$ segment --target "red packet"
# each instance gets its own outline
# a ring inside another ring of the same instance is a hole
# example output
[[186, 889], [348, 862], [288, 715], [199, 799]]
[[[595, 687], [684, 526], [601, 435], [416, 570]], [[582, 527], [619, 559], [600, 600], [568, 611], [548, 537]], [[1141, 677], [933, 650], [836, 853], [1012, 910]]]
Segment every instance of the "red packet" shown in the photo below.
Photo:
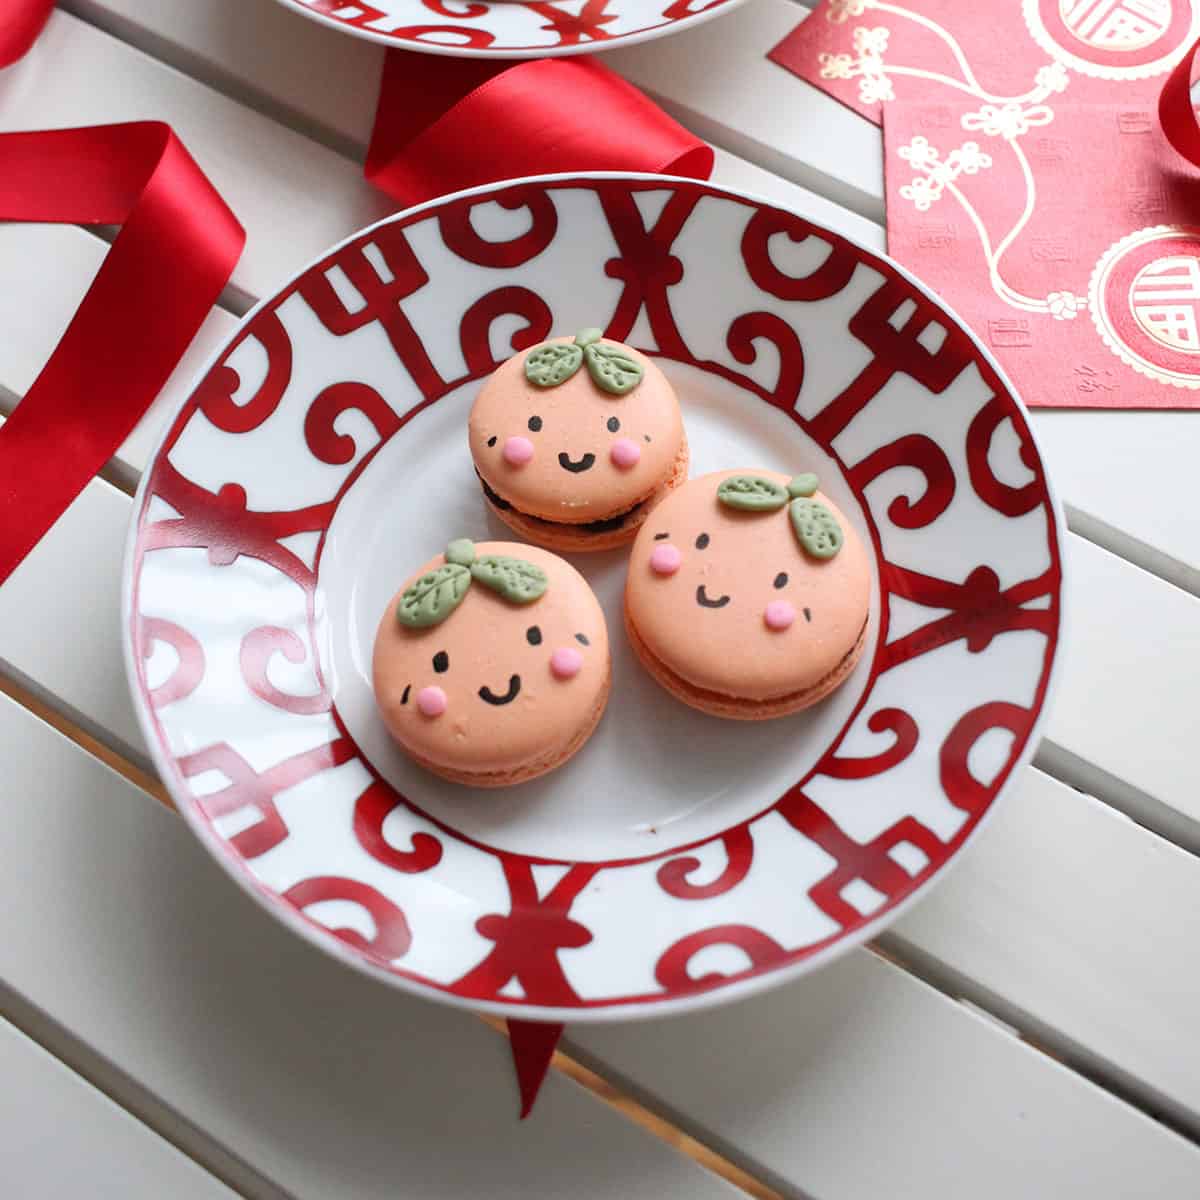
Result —
[[[889, 251], [944, 297], [985, 341], [1030, 406], [1200, 408], [1200, 177], [1167, 146], [1152, 109], [1056, 105], [1051, 117], [1026, 109], [1024, 117], [992, 108], [990, 119], [969, 104], [897, 104], [888, 107], [884, 125]], [[986, 130], [1036, 121], [1019, 137]]]
[[1030, 406], [1200, 408], [1200, 176], [1168, 147], [1154, 110], [1167, 74], [1200, 32], [1200, 7], [1182, 0], [1009, 0], [1008, 4], [971, 5], [955, 0], [920, 0], [905, 6], [878, 0], [828, 0], [770, 54], [773, 59], [883, 126], [889, 250], [955, 307], [992, 349]]

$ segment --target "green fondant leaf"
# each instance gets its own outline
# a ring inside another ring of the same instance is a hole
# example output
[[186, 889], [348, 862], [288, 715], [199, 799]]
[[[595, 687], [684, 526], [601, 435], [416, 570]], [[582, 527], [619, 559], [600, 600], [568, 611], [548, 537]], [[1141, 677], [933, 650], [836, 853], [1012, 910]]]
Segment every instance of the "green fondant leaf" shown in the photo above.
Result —
[[575, 344], [582, 349], [600, 340], [603, 335], [603, 330], [593, 327], [589, 327], [579, 331], [575, 339]]
[[423, 628], [441, 623], [459, 604], [471, 585], [471, 573], [466, 566], [453, 562], [448, 562], [423, 575], [404, 591], [397, 606], [396, 615], [401, 624], [414, 628]]
[[467, 538], [459, 538], [453, 540], [448, 544], [444, 554], [446, 562], [465, 566], [469, 566], [474, 560], [476, 556], [474, 542]]
[[525, 360], [525, 374], [527, 379], [536, 386], [546, 388], [558, 386], [573, 376], [579, 368], [583, 360], [583, 350], [575, 344], [552, 343], [540, 346], [530, 351]]
[[530, 603], [541, 597], [547, 589], [548, 579], [544, 571], [534, 564], [521, 559], [506, 556], [489, 554], [481, 556], [471, 564], [470, 573], [477, 581], [495, 591], [508, 601], [520, 604]]
[[812, 473], [801, 473], [792, 477], [787, 486], [788, 493], [792, 498], [803, 497], [810, 497], [817, 491], [819, 484], [818, 477]]
[[784, 487], [762, 476], [740, 475], [727, 478], [718, 486], [717, 497], [722, 504], [733, 508], [754, 511], [769, 511], [781, 508], [788, 502], [788, 492]]
[[583, 352], [589, 373], [594, 383], [602, 390], [614, 395], [625, 395], [641, 382], [644, 373], [642, 365], [618, 348], [597, 342], [587, 345]]
[[829, 559], [838, 553], [844, 542], [844, 535], [836, 519], [827, 507], [821, 503], [810, 499], [800, 498], [792, 501], [790, 508], [790, 518], [797, 537], [806, 551], [812, 556], [819, 559]]

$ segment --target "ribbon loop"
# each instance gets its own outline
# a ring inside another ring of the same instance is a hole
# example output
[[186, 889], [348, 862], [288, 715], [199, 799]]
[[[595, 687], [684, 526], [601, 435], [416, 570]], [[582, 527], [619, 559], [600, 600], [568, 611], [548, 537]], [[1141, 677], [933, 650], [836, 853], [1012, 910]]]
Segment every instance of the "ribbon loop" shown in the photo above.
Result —
[[123, 224], [121, 231], [55, 351], [0, 432], [0, 579], [2, 583], [125, 440], [157, 395], [226, 284], [246, 238], [239, 223], [167, 125], [156, 121], [0, 136], [0, 220]]
[[622, 170], [708, 178], [714, 162], [713, 150], [677, 123], [628, 82], [590, 59], [541, 59], [512, 65], [465, 59], [448, 69], [443, 59], [390, 49], [385, 60], [375, 127], [365, 169], [368, 179], [407, 206], [421, 203], [447, 193], [500, 180], [551, 173], [596, 170]]

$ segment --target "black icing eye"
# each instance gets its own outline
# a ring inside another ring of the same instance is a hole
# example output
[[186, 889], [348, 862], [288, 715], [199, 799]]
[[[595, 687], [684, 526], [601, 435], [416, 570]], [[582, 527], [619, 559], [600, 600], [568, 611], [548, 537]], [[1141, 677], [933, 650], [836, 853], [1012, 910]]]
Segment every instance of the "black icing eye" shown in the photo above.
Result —
[[405, 687], [400, 701], [401, 705], [406, 705], [408, 701], [411, 689], [411, 683]]
[[529, 644], [535, 646], [540, 645], [542, 641], [542, 634], [538, 626], [534, 625], [527, 629], [526, 633], [526, 637]]
[[541, 431], [543, 423], [541, 417], [537, 415], [529, 417], [528, 425], [528, 429], [533, 432], [537, 432]]
[[654, 535], [654, 540], [665, 540], [670, 536], [668, 532], [661, 532]]
[[776, 589], [781, 589], [787, 585], [788, 581], [788, 576], [786, 572], [780, 572], [775, 577], [773, 585]]
[[590, 641], [583, 633], [577, 633], [575, 636], [576, 640], [585, 646], [590, 646]]
[[702, 533], [696, 538], [695, 547], [700, 550], [706, 549], [710, 543], [710, 536], [706, 533]]
[[494, 447], [497, 441], [497, 436], [493, 435], [493, 436], [489, 438], [486, 444], [489, 448]]
[[449, 664], [448, 652], [440, 651], [434, 655], [432, 662], [433, 667], [436, 673], [444, 673], [448, 670]]
[[608, 419], [606, 424], [609, 432], [614, 433], [618, 432], [620, 428], [620, 423], [617, 417], [613, 416]]

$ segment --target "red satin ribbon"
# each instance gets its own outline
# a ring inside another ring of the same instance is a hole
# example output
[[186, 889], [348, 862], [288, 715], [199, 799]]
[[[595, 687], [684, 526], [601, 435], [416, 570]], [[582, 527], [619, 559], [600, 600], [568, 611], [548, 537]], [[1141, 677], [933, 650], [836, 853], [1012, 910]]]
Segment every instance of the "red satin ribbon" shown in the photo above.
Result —
[[53, 355], [0, 432], [0, 584], [4, 581], [132, 431], [165, 382], [221, 292], [241, 252], [245, 237], [241, 226], [167, 125], [155, 121], [87, 128], [0, 135], [0, 220], [121, 224], [122, 229]]
[[1168, 78], [1159, 98], [1159, 119], [1165, 135], [1176, 151], [1195, 165], [1200, 166], [1200, 129], [1191, 96], [1191, 88], [1196, 55], [1200, 47], [1199, 40], [1177, 65]]
[[4, 68], [19, 59], [30, 49], [48, 18], [54, 6], [54, 0], [0, 0], [0, 68]]
[[616, 74], [592, 60], [581, 58], [535, 60], [514, 65], [477, 59], [451, 59], [389, 49], [385, 61], [374, 128], [365, 168], [366, 177], [405, 205], [414, 205], [453, 191], [510, 178], [558, 172], [617, 170], [708, 177], [714, 162], [713, 151]]

